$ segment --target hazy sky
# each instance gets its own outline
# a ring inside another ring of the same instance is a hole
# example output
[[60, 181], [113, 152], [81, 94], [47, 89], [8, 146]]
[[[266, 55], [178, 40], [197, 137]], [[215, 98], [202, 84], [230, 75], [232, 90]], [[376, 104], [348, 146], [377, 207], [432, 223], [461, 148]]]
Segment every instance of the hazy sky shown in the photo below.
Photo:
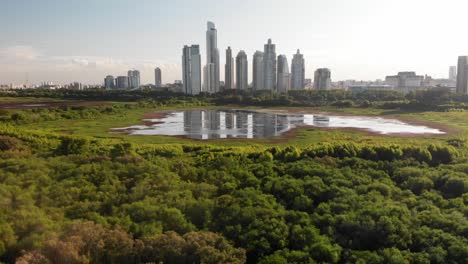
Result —
[[153, 68], [157, 66], [163, 70], [163, 82], [172, 82], [176, 79], [181, 79], [181, 57], [183, 44], [201, 44], [203, 62], [206, 56], [205, 33], [207, 20], [215, 22], [218, 29], [218, 47], [220, 51], [222, 79], [224, 78], [225, 49], [231, 45], [235, 56], [240, 49], [247, 51], [250, 73], [253, 52], [262, 49], [268, 38], [272, 38], [278, 53], [287, 55], [289, 63], [296, 49], [300, 48], [306, 59], [306, 78], [311, 78], [315, 69], [319, 67], [331, 67], [333, 80], [355, 79], [366, 80], [381, 78], [399, 71], [410, 70], [440, 78], [448, 76], [448, 66], [456, 64], [458, 55], [468, 54], [468, 0], [277, 0], [52, 0], [0, 0], [0, 83], [23, 83], [27, 75], [31, 84], [49, 80], [60, 84], [77, 80], [86, 83], [100, 83], [106, 75], [126, 75], [127, 69], [134, 68], [141, 71], [142, 83], [154, 82]]

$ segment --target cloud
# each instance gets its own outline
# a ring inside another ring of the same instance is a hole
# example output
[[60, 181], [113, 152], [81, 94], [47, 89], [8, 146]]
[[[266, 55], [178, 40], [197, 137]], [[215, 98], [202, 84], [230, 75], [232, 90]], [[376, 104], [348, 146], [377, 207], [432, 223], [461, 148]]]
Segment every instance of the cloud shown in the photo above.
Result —
[[9, 60], [24, 60], [28, 61], [35, 60], [41, 56], [42, 54], [40, 51], [30, 46], [25, 46], [19, 45], [17, 46], [13, 46], [0, 49], [0, 57]]

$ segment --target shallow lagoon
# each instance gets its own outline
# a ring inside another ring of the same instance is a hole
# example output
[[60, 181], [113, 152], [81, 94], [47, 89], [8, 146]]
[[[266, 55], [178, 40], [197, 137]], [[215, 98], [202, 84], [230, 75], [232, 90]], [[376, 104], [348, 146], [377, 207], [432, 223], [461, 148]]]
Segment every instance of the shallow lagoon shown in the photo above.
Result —
[[[446, 134], [443, 131], [425, 126], [413, 125], [394, 119], [389, 119], [378, 117], [348, 116], [326, 115], [329, 121], [317, 121], [313, 114], [280, 113], [244, 110], [186, 110], [184, 111], [172, 111], [160, 118], [150, 119], [144, 119], [145, 125], [138, 125], [121, 128], [115, 128], [111, 130], [114, 132], [123, 132], [133, 135], [155, 135], [184, 136], [189, 138], [205, 140], [209, 139], [230, 138], [268, 138], [278, 136], [294, 128], [305, 126], [309, 126], [333, 128], [354, 128], [375, 133], [384, 135], [399, 134]], [[320, 116], [322, 120], [324, 116]]]

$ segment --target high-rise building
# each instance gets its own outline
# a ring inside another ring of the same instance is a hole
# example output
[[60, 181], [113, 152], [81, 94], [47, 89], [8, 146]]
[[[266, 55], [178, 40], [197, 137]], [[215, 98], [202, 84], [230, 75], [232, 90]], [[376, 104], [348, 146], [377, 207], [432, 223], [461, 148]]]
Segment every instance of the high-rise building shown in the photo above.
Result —
[[253, 81], [253, 90], [257, 90], [256, 91], [265, 89], [264, 88], [264, 84], [263, 86], [264, 80], [264, 65], [263, 61], [264, 57], [264, 53], [260, 51], [256, 51], [253, 56], [253, 75], [252, 73]]
[[268, 39], [268, 43], [264, 45], [264, 55], [263, 59], [264, 69], [264, 80], [263, 84], [265, 90], [269, 90], [276, 91], [276, 57], [275, 44], [272, 44], [272, 43], [271, 39]]
[[450, 66], [449, 69], [449, 80], [454, 81], [456, 80], [457, 76], [457, 67], [455, 66]]
[[291, 69], [291, 89], [304, 89], [305, 85], [305, 63], [303, 54], [300, 54], [300, 50], [298, 49], [292, 60]]
[[236, 57], [236, 83], [237, 89], [242, 90], [247, 90], [248, 88], [248, 62], [246, 53], [242, 50], [241, 50]]
[[183, 91], [187, 94], [192, 95], [198, 95], [201, 91], [201, 61], [200, 50], [199, 45], [195, 45], [189, 46], [185, 45], [183, 49], [182, 64], [183, 87]]
[[129, 87], [129, 80], [128, 76], [118, 76], [116, 79], [116, 88], [119, 89], [128, 89]]
[[226, 55], [225, 74], [225, 84], [224, 86], [225, 90], [235, 89], [234, 88], [234, 60], [232, 55], [232, 51], [230, 47], [228, 47], [226, 51]]
[[109, 75], [105, 77], [104, 82], [105, 89], [114, 89], [115, 87], [115, 81], [113, 76], [111, 75]]
[[128, 76], [129, 88], [132, 89], [139, 88], [140, 86], [140, 72], [137, 70], [129, 70], [128, 72]]
[[458, 60], [457, 73], [457, 80], [456, 89], [457, 93], [468, 94], [468, 56], [459, 56]]
[[331, 72], [329, 69], [325, 68], [320, 68], [315, 71], [314, 80], [314, 89], [319, 90], [327, 90], [331, 89]]
[[154, 72], [155, 74], [155, 86], [159, 88], [160, 87], [162, 87], [162, 76], [161, 69], [158, 67], [156, 67]]
[[206, 89], [206, 92], [215, 93], [219, 92], [220, 78], [219, 51], [217, 47], [217, 30], [213, 22], [208, 22], [207, 25], [206, 39], [207, 41], [207, 58], [206, 65], [204, 69], [204, 85]]
[[290, 88], [290, 76], [288, 63], [287, 59], [285, 55], [279, 55], [278, 58], [277, 63], [278, 61], [277, 70], [277, 92], [280, 93], [287, 93]]

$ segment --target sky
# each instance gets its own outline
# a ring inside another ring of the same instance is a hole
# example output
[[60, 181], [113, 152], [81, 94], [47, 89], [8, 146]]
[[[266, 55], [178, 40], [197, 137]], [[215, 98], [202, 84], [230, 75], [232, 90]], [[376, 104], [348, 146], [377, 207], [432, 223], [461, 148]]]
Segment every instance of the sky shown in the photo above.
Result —
[[263, 50], [263, 46], [270, 37], [276, 45], [277, 54], [285, 54], [290, 62], [297, 48], [304, 54], [306, 62], [306, 78], [313, 78], [314, 69], [325, 67], [331, 68], [333, 81], [350, 79], [363, 80], [382, 79], [399, 71], [415, 71], [419, 74], [427, 74], [437, 78], [447, 78], [450, 65], [456, 65], [458, 56], [468, 54], [467, 0], [262, 0], [36, 0], [0, 0], [0, 83], [6, 84], [39, 83], [45, 81], [63, 84], [78, 81], [87, 84], [101, 83], [106, 75], [125, 75], [129, 69], [141, 70], [142, 83], [154, 83], [154, 67], [161, 67], [164, 84], [181, 79], [181, 58], [183, 45], [200, 44], [203, 64], [206, 56], [206, 21], [214, 21], [218, 30], [218, 46], [220, 53], [221, 81], [224, 77], [225, 50], [230, 45], [235, 56], [242, 49], [248, 54], [250, 75], [253, 52]]

